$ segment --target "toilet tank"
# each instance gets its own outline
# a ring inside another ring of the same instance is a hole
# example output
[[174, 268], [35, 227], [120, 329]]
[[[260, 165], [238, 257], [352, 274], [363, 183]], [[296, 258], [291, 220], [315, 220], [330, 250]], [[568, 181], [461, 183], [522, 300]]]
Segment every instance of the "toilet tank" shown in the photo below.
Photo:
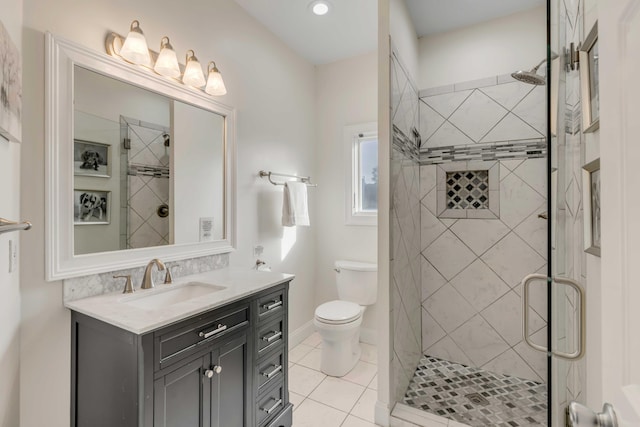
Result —
[[335, 264], [337, 289], [340, 300], [350, 301], [365, 306], [374, 304], [377, 300], [377, 264], [362, 262], [338, 260]]

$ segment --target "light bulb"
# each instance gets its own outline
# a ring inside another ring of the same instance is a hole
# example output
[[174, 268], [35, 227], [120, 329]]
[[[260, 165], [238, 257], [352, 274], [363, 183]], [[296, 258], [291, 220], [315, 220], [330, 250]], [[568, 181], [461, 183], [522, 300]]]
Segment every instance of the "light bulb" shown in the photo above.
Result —
[[146, 40], [137, 20], [134, 20], [131, 24], [130, 30], [119, 53], [122, 58], [132, 63], [142, 65], [149, 66], [151, 62], [151, 58], [149, 52]]
[[186, 85], [191, 86], [196, 88], [200, 88], [205, 85], [206, 82], [204, 76], [201, 66], [195, 55], [193, 50], [188, 50], [186, 57], [186, 65], [182, 81]]
[[329, 5], [327, 2], [323, 1], [317, 1], [312, 4], [311, 8], [314, 14], [321, 16], [327, 14], [329, 11]]
[[175, 51], [170, 43], [169, 38], [165, 36], [162, 38], [160, 51], [154, 69], [157, 73], [167, 77], [178, 78], [181, 73]]
[[208, 75], [206, 87], [205, 92], [213, 96], [221, 96], [226, 94], [227, 92], [224, 82], [221, 75], [214, 62], [213, 61], [208, 64]]

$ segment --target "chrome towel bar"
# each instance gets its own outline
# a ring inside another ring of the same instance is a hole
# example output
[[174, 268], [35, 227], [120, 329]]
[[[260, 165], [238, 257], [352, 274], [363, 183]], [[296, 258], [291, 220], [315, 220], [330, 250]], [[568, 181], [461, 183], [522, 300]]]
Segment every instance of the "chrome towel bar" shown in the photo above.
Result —
[[15, 231], [27, 230], [31, 229], [32, 225], [29, 221], [21, 222], [21, 223], [13, 221], [8, 220], [0, 217], [0, 234]]
[[267, 178], [271, 184], [276, 185], [284, 185], [284, 182], [277, 182], [272, 179], [272, 176], [276, 176], [288, 178], [293, 178], [298, 181], [302, 182], [306, 184], [310, 187], [317, 187], [317, 184], [311, 183], [311, 177], [307, 176], [302, 176], [287, 174], [277, 173], [269, 171], [269, 172], [263, 170], [259, 171], [259, 176], [263, 178]]

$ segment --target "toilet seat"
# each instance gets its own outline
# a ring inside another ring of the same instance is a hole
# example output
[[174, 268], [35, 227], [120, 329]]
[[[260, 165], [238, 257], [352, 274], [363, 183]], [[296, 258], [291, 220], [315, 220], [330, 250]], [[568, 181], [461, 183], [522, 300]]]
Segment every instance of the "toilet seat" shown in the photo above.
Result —
[[315, 311], [315, 317], [317, 321], [327, 324], [335, 324], [335, 325], [351, 323], [359, 319], [362, 315], [362, 307], [355, 303], [347, 301], [335, 300], [325, 303], [324, 303], [317, 307]]

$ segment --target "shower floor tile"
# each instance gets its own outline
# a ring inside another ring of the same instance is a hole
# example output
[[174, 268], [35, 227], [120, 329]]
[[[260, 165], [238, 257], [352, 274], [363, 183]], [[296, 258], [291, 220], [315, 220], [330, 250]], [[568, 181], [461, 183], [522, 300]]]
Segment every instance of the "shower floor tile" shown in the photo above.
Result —
[[513, 427], [547, 425], [547, 394], [546, 385], [533, 381], [495, 373], [481, 369], [470, 367], [429, 356], [423, 356], [402, 402], [412, 407], [475, 427], [489, 426], [502, 427]]

